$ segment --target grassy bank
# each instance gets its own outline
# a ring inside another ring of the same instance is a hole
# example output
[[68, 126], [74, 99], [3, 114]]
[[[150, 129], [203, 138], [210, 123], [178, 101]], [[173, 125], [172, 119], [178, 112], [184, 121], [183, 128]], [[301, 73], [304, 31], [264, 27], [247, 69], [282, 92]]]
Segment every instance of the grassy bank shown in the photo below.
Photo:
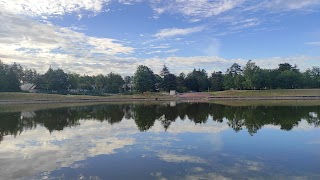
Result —
[[162, 93], [149, 93], [129, 95], [119, 95], [99, 96], [77, 95], [60, 95], [56, 94], [14, 93], [0, 93], [0, 104], [17, 103], [45, 103], [49, 102], [56, 103], [62, 102], [66, 103], [91, 102], [121, 102], [144, 101], [151, 101], [155, 100], [166, 101], [177, 101], [181, 100], [185, 101], [192, 100], [207, 100], [220, 99], [218, 100], [237, 99], [239, 98], [251, 100], [255, 99], [257, 100], [261, 99], [269, 100], [267, 99], [280, 100], [290, 100], [294, 99], [299, 100], [307, 99], [311, 100], [316, 99], [320, 100], [320, 89], [298, 89], [296, 90], [232, 90], [215, 92], [205, 93], [185, 93], [177, 96], [173, 96], [165, 95]]
[[164, 98], [168, 98], [169, 96], [164, 95], [160, 93], [141, 94], [129, 95], [120, 95], [100, 96], [79, 95], [68, 95], [50, 94], [30, 93], [11, 93], [3, 92], [5, 93], [0, 93], [0, 101], [28, 101], [35, 100], [42, 101], [40, 100], [47, 101], [57, 101], [86, 100], [95, 100], [99, 99], [100, 100], [121, 99], [147, 99]]
[[320, 89], [279, 89], [275, 90], [231, 90], [215, 92], [210, 92], [211, 96], [218, 97], [281, 97], [290, 96], [294, 97], [303, 96], [320, 96]]
[[[291, 98], [279, 100], [276, 100], [272, 97], [283, 97], [290, 96], [294, 97], [301, 96], [309, 96], [311, 97], [320, 96], [320, 89], [307, 89], [305, 90], [273, 90], [251, 91], [247, 91], [243, 90], [239, 91], [235, 90], [231, 91], [214, 92], [208, 93], [184, 93], [188, 96], [178, 96], [176, 97], [165, 95], [161, 93], [152, 93], [129, 95], [96, 96], [76, 95], [39, 94], [27, 93], [0, 93], [0, 112], [12, 112], [24, 110], [25, 111], [31, 111], [35, 110], [57, 108], [62, 107], [91, 105], [105, 103], [159, 103], [159, 101], [155, 101], [156, 98], [163, 102], [173, 101], [196, 102], [201, 101], [230, 106], [311, 106], [320, 105], [320, 98], [311, 98], [307, 100], [298, 99]], [[250, 99], [250, 97], [270, 97], [270, 99]], [[208, 97], [220, 97], [222, 98], [212, 99]], [[231, 98], [233, 97], [243, 97], [244, 99]]]

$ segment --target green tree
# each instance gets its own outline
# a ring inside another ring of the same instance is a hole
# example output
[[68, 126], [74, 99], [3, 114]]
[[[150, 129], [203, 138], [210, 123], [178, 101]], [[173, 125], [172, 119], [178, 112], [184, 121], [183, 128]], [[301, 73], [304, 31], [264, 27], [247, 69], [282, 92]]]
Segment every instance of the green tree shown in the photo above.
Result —
[[11, 66], [10, 64], [10, 69], [12, 70], [19, 82], [23, 80], [24, 75], [24, 71], [21, 65], [14, 62]]
[[162, 81], [161, 88], [166, 91], [175, 90], [177, 85], [176, 81], [176, 77], [175, 75], [170, 73], [169, 69], [164, 65], [164, 66], [160, 74], [161, 75], [163, 79]]
[[239, 90], [243, 89], [243, 85], [244, 79], [243, 75], [239, 74], [234, 77], [234, 82], [235, 88]]
[[267, 69], [261, 69], [260, 72], [261, 84], [261, 88], [267, 88], [271, 89], [272, 87], [272, 81], [271, 74], [271, 70]]
[[311, 77], [309, 78], [308, 78], [310, 86], [314, 88], [320, 88], [320, 67], [314, 66], [310, 69], [309, 69], [305, 72], [308, 77]]
[[104, 75], [100, 74], [96, 76], [95, 79], [95, 87], [99, 90], [100, 90], [104, 91], [106, 87], [106, 77]]
[[154, 89], [155, 91], [159, 91], [162, 87], [163, 82], [163, 78], [161, 78], [161, 76], [157, 74], [154, 74]]
[[36, 70], [27, 69], [23, 71], [23, 75], [21, 81], [24, 83], [34, 83], [36, 78], [38, 77], [36, 76], [40, 76], [39, 75]]
[[224, 81], [223, 82], [223, 89], [227, 90], [234, 89], [235, 85], [234, 84], [234, 76], [233, 78], [232, 74], [228, 73], [229, 74], [224, 74], [223, 77]]
[[243, 74], [244, 78], [244, 83], [243, 81], [244, 88], [249, 89], [260, 89], [262, 86], [261, 70], [255, 63], [250, 60], [249, 60], [244, 68]]
[[219, 91], [223, 90], [223, 76], [221, 71], [217, 72], [213, 72], [211, 78], [210, 77], [211, 85], [211, 89], [215, 91]]
[[96, 77], [92, 76], [84, 75], [82, 76], [80, 76], [79, 79], [79, 88], [83, 90], [92, 90], [96, 87], [96, 83], [95, 81]]
[[176, 76], [173, 74], [168, 74], [164, 76], [164, 80], [163, 81], [164, 85], [163, 86], [164, 90], [168, 91], [172, 90], [176, 90], [177, 85], [176, 80]]
[[8, 89], [5, 91], [15, 92], [20, 91], [20, 83], [17, 76], [18, 76], [14, 70], [15, 69], [10, 68], [7, 73], [6, 78], [6, 82], [8, 82], [7, 85], [6, 89]]
[[164, 65], [160, 73], [160, 75], [163, 79], [166, 75], [170, 74], [170, 72], [168, 68]]
[[54, 70], [51, 68], [49, 68], [49, 69], [43, 76], [44, 79], [43, 79], [46, 85], [45, 84], [46, 89], [51, 90], [56, 90], [54, 91], [63, 90], [67, 90], [70, 86], [70, 84], [68, 80], [68, 74], [66, 73], [61, 69]]
[[186, 83], [186, 87], [191, 90], [193, 91], [197, 91], [199, 92], [207, 90], [210, 86], [210, 80], [209, 82], [208, 77], [206, 71], [204, 69], [200, 70], [201, 69], [197, 70], [195, 69], [190, 73], [189, 73], [185, 79]]
[[180, 92], [184, 92], [188, 91], [187, 87], [186, 86], [185, 77], [186, 77], [184, 73], [180, 73], [178, 77], [176, 78], [177, 86], [177, 91]]
[[2, 92], [6, 91], [7, 87], [7, 82], [6, 75], [7, 77], [6, 65], [2, 63], [1, 59], [0, 62], [0, 91]]
[[276, 77], [275, 79], [276, 85], [275, 87], [284, 89], [288, 89], [299, 88], [303, 84], [301, 80], [302, 80], [302, 75], [296, 65], [294, 66], [293, 66], [288, 63], [282, 63], [284, 64], [279, 64], [278, 72]]
[[279, 63], [279, 67], [278, 70], [282, 72], [285, 71], [292, 70], [293, 68], [293, 66], [291, 64], [287, 63], [281, 63], [280, 65]]
[[68, 80], [70, 84], [70, 87], [68, 88], [73, 89], [77, 89], [79, 88], [80, 76], [79, 74], [73, 73], [69, 73], [68, 76]]
[[139, 65], [134, 75], [134, 82], [136, 91], [140, 92], [155, 91], [155, 76], [153, 72], [149, 67], [143, 65]]
[[300, 79], [300, 73], [294, 71], [288, 70], [281, 72], [277, 77], [277, 82], [279, 83], [279, 87], [285, 89], [293, 89], [299, 87]]
[[121, 86], [124, 84], [124, 81], [122, 77], [118, 74], [112, 73], [113, 72], [109, 73], [106, 77], [106, 92], [109, 93], [119, 93], [120, 91]]
[[17, 67], [17, 64], [14, 64], [10, 66], [6, 65], [0, 60], [0, 91], [5, 92], [13, 92], [20, 91], [20, 86], [19, 75], [15, 68]]
[[223, 85], [224, 89], [242, 89], [243, 87], [243, 83], [244, 79], [242, 73], [243, 71], [240, 65], [236, 63], [235, 63], [229, 68], [228, 68], [224, 77], [224, 83]]
[[229, 69], [228, 67], [226, 74], [232, 74], [234, 76], [241, 74], [242, 74], [243, 71], [240, 65], [236, 63], [234, 63]]

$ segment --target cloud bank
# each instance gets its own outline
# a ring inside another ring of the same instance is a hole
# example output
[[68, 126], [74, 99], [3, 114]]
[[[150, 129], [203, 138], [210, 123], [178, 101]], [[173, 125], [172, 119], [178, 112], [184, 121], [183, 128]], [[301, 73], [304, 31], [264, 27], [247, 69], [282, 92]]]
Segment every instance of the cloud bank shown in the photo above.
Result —
[[94, 13], [99, 13], [103, 11], [103, 7], [111, 2], [111, 0], [66, 0], [68, 1], [62, 0], [20, 0], [16, 1], [8, 0], [0, 0], [0, 6], [6, 10], [12, 13], [18, 14], [22, 14], [35, 17], [35, 16], [39, 16], [45, 18], [55, 16], [61, 16], [66, 14], [75, 13], [80, 14], [82, 10]]

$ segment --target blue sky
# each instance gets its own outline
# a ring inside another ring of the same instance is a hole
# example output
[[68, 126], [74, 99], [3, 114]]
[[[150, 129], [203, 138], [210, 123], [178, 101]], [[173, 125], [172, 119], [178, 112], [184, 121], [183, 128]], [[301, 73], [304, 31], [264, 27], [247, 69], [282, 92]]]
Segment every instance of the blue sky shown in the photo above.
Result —
[[195, 68], [204, 68], [208, 73], [219, 70], [224, 71], [234, 62], [244, 65], [250, 59], [263, 68], [275, 68], [279, 63], [288, 62], [296, 65], [303, 70], [313, 66], [320, 66], [320, 0], [165, 0], [155, 0], [151, 1], [137, 0], [34, 0], [0, 0], [0, 20], [0, 59], [6, 63], [17, 62], [27, 68], [33, 68], [40, 72], [45, 72], [50, 66], [54, 68], [61, 68], [68, 72], [93, 75], [114, 72], [123, 75], [132, 75], [138, 65], [147, 65], [157, 74], [165, 63], [173, 73], [188, 72]]

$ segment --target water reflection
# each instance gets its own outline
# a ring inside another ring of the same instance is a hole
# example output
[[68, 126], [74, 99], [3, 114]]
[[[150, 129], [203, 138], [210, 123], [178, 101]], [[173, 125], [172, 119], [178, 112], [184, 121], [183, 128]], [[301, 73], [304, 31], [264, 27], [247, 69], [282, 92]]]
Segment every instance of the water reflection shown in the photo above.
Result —
[[110, 104], [50, 109], [27, 112], [14, 112], [0, 113], [0, 170], [1, 178], [6, 179], [24, 178], [29, 179], [133, 179], [212, 179], [245, 178], [249, 177], [257, 179], [301, 178], [305, 177], [320, 178], [318, 170], [320, 163], [319, 121], [320, 106], [228, 106], [210, 103], [180, 103], [174, 104], [164, 103], [162, 104]]
[[221, 123], [225, 120], [229, 126], [237, 132], [241, 131], [244, 127], [248, 131], [250, 135], [254, 135], [260, 129], [266, 125], [280, 126], [281, 130], [290, 130], [299, 124], [300, 120], [306, 120], [311, 126], [318, 127], [320, 124], [320, 120], [318, 116], [320, 113], [320, 106], [232, 106], [228, 106], [216, 104], [204, 103], [179, 103], [174, 106], [170, 106], [170, 104], [114, 104], [90, 106], [78, 107], [61, 108], [46, 110], [41, 110], [33, 112], [20, 112], [0, 113], [0, 141], [2, 141], [4, 136], [8, 135], [12, 135], [16, 136], [25, 130], [34, 129], [38, 126], [43, 126], [50, 132], [63, 130], [64, 128], [78, 126], [81, 119], [88, 119], [103, 122], [107, 122], [112, 125], [126, 119], [134, 119], [135, 123], [140, 131], [148, 131], [154, 125], [155, 121], [159, 121], [165, 130], [169, 129], [172, 122], [174, 122], [178, 119], [184, 120], [188, 119], [196, 124], [204, 124], [210, 119]]

